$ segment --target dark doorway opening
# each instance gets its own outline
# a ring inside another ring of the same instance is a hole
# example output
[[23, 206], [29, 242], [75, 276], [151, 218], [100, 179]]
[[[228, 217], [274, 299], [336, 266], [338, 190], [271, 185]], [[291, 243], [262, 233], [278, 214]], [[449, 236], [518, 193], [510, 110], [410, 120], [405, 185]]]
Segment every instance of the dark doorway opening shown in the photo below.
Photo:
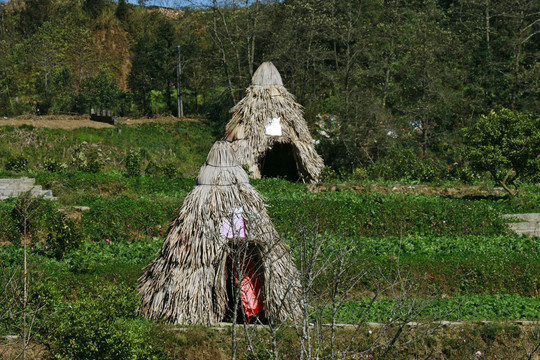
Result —
[[282, 177], [287, 179], [287, 180], [295, 182], [299, 180], [299, 173], [297, 165], [296, 154], [292, 144], [275, 143], [271, 149], [267, 150], [263, 156], [259, 160], [259, 166], [261, 174], [261, 177]]
[[252, 323], [261, 322], [266, 323], [265, 314], [263, 293], [264, 285], [263, 272], [261, 266], [262, 262], [257, 247], [250, 244], [238, 247], [234, 246], [227, 260], [227, 289], [228, 305], [225, 320], [232, 322], [236, 314], [236, 323]]

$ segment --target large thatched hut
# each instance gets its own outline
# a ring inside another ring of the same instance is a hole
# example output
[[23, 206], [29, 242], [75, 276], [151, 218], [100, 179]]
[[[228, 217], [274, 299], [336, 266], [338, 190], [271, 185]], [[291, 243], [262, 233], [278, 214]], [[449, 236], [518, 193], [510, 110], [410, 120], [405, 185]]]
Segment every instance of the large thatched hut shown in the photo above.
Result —
[[265, 62], [257, 69], [252, 78], [252, 83], [246, 91], [246, 95], [236, 106], [231, 109], [232, 117], [226, 127], [224, 139], [233, 141], [233, 147], [241, 164], [248, 167], [250, 174], [253, 178], [259, 178], [263, 176], [281, 176], [293, 181], [302, 180], [316, 182], [323, 167], [323, 161], [316, 151], [306, 123], [303, 117], [302, 107], [296, 102], [294, 97], [283, 85], [281, 77], [275, 66], [270, 62]]
[[[298, 274], [291, 257], [289, 248], [279, 237], [265, 209], [263, 199], [249, 183], [247, 174], [239, 165], [234, 156], [229, 142], [216, 142], [210, 151], [206, 162], [201, 168], [197, 178], [197, 186], [186, 197], [177, 217], [172, 223], [162, 248], [157, 258], [148, 266], [139, 281], [139, 293], [142, 299], [140, 311], [143, 316], [153, 319], [163, 319], [174, 324], [216, 324], [239, 308], [233, 310], [234, 304], [242, 306], [248, 318], [253, 315], [263, 313], [264, 317], [284, 321], [298, 316], [299, 296]], [[242, 301], [234, 303], [235, 295], [241, 292]]]

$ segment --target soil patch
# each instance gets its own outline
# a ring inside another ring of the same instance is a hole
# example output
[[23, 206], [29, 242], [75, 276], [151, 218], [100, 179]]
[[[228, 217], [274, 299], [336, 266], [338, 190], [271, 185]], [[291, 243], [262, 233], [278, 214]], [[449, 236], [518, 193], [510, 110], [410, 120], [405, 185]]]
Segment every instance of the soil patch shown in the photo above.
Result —
[[497, 187], [493, 188], [484, 186], [455, 185], [443, 186], [417, 185], [403, 185], [399, 184], [387, 185], [362, 185], [340, 184], [331, 185], [329, 184], [310, 184], [307, 189], [313, 193], [351, 191], [359, 193], [404, 194], [416, 194], [433, 195], [453, 197], [478, 197], [501, 196], [507, 195], [504, 189]]
[[[90, 120], [89, 115], [48, 115], [44, 116], [28, 115], [22, 115], [14, 118], [0, 118], [0, 126], [14, 126], [29, 125], [38, 128], [46, 128], [72, 130], [73, 129], [86, 127], [91, 128], [114, 128], [114, 126], [109, 124]], [[178, 118], [170, 116], [165, 117], [147, 118], [139, 118], [135, 119], [127, 118], [118, 118], [118, 123], [126, 125], [132, 125], [148, 123], [172, 123], [189, 121], [192, 122], [199, 122], [201, 119], [184, 117], [185, 118]]]
[[134, 119], [128, 118], [118, 118], [118, 121], [123, 124], [129, 125], [149, 123], [166, 123], [189, 122], [199, 122], [203, 121], [199, 118], [191, 117], [187, 117], [179, 118], [171, 116], [166, 117], [146, 118], [138, 118]]

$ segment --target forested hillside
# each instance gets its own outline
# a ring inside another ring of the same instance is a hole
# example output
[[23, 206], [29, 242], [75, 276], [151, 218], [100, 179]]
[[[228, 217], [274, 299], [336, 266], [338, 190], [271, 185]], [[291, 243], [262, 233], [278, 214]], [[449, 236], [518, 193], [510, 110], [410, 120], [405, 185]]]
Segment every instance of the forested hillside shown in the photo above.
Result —
[[[427, 164], [414, 174], [401, 173], [401, 177], [436, 177], [453, 166], [461, 169], [463, 164], [460, 130], [475, 123], [480, 116], [503, 107], [519, 112], [538, 112], [540, 105], [540, 3], [534, 0], [510, 1], [439, 0], [411, 1], [387, 0], [355, 0], [215, 1], [206, 7], [175, 10], [154, 9], [103, 0], [12, 0], [0, 6], [0, 116], [10, 116], [35, 112], [38, 106], [41, 113], [88, 113], [91, 107], [112, 109], [120, 116], [176, 114], [176, 96], [178, 44], [181, 52], [182, 82], [185, 114], [202, 116], [214, 123], [217, 135], [227, 120], [230, 107], [241, 99], [255, 69], [262, 61], [272, 61], [280, 71], [287, 88], [305, 108], [305, 116], [319, 143], [319, 150], [332, 168], [352, 170], [379, 163], [378, 175], [384, 177], [388, 161], [408, 169], [418, 163]], [[453, 175], [465, 181], [472, 176], [459, 172]]]

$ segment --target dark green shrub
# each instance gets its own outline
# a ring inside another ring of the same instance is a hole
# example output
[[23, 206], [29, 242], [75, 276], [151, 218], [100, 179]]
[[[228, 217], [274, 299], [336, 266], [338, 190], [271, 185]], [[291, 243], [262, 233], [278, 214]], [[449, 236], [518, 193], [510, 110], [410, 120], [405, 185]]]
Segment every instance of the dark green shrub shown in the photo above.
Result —
[[441, 162], [433, 158], [427, 158], [422, 161], [421, 166], [421, 171], [417, 180], [424, 182], [432, 182], [447, 178], [446, 177], [446, 173], [445, 168]]
[[61, 305], [45, 325], [41, 335], [41, 342], [49, 349], [54, 359], [168, 359], [166, 352], [160, 348], [152, 347], [146, 339], [153, 326], [149, 321], [137, 317], [137, 307], [139, 303], [139, 299], [135, 289], [124, 284], [111, 284], [106, 286], [102, 286], [79, 294], [78, 301]]
[[493, 110], [488, 114], [479, 118], [476, 123], [462, 131], [467, 150], [467, 157], [475, 170], [489, 172], [494, 180], [510, 192], [509, 186], [513, 186], [517, 189], [520, 182], [528, 177], [537, 178], [540, 171], [540, 158], [537, 151], [540, 146], [540, 116], [529, 113], [524, 113], [502, 108], [497, 111]]
[[177, 164], [174, 162], [170, 161], [161, 166], [161, 170], [163, 174], [164, 175], [170, 178], [173, 178], [181, 176], [181, 173], [179, 169]]
[[23, 171], [27, 168], [28, 163], [28, 159], [25, 156], [21, 155], [15, 155], [17, 156], [12, 156], [8, 158], [5, 165], [5, 169], [18, 172]]
[[368, 170], [372, 178], [381, 178], [385, 180], [415, 180], [419, 179], [422, 173], [421, 158], [413, 148], [401, 148], [396, 146], [396, 147], [391, 148], [387, 155], [369, 166]]
[[84, 140], [80, 145], [76, 147], [72, 156], [72, 162], [75, 167], [82, 171], [90, 173], [98, 173], [101, 169], [105, 162], [108, 160], [103, 153], [103, 151], [95, 144], [89, 144]]
[[503, 326], [498, 324], [489, 324], [481, 328], [480, 333], [480, 334], [482, 338], [487, 344], [492, 345], [495, 341], [497, 337], [498, 334], [503, 330]]
[[20, 238], [20, 234], [18, 226], [16, 221], [14, 221], [12, 212], [15, 206], [17, 199], [15, 198], [10, 198], [0, 202], [0, 224], [3, 224], [0, 227], [0, 240], [7, 242], [10, 241], [15, 241]]
[[481, 177], [476, 173], [468, 166], [462, 164], [454, 163], [448, 167], [447, 175], [450, 180], [456, 180], [460, 181], [464, 183], [471, 183], [476, 180], [477, 180]]
[[337, 172], [330, 167], [329, 166], [325, 166], [322, 170], [320, 174], [319, 180], [322, 182], [334, 182], [338, 180], [339, 178]]
[[48, 221], [56, 215], [56, 210], [50, 201], [34, 197], [28, 192], [22, 194], [17, 198], [11, 211], [11, 220], [18, 231], [12, 235], [17, 237], [10, 240], [16, 241], [23, 235], [25, 231], [27, 235], [32, 236], [33, 241], [39, 241], [43, 234], [42, 230], [47, 226]]
[[57, 161], [53, 159], [45, 159], [43, 163], [43, 168], [48, 171], [52, 173], [55, 173], [63, 170], [67, 168], [67, 164]]
[[142, 157], [141, 151], [132, 149], [131, 148], [126, 156], [125, 164], [127, 171], [127, 175], [130, 177], [135, 177], [140, 176], [141, 171], [141, 167]]
[[150, 160], [147, 165], [145, 169], [145, 174], [148, 175], [158, 175], [160, 171], [160, 169], [158, 165], [152, 160]]
[[369, 173], [368, 175], [367, 169], [363, 168], [358, 168], [354, 169], [350, 177], [351, 180], [356, 182], [360, 182], [365, 180], [368, 179]]
[[52, 219], [51, 223], [48, 229], [47, 240], [47, 245], [55, 258], [62, 259], [65, 254], [81, 246], [84, 240], [83, 233], [81, 227], [76, 220], [68, 218], [62, 215], [58, 215]]

